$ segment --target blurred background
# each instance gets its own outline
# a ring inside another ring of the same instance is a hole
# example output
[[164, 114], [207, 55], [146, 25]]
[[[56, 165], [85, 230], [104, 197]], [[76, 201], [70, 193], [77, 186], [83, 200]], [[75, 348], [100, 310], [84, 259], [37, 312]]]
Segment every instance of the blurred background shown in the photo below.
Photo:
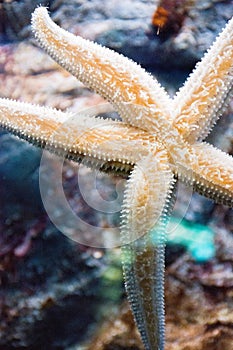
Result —
[[[83, 165], [65, 161], [63, 165], [63, 187], [67, 201], [75, 214], [85, 222], [98, 229], [97, 236], [81, 227], [75, 227], [81, 238], [75, 242], [58, 230], [50, 220], [43, 206], [39, 186], [41, 151], [0, 129], [0, 350], [73, 350], [78, 349], [101, 350], [134, 350], [143, 349], [126, 300], [121, 269], [120, 248], [104, 249], [99, 242], [111, 240], [111, 228], [116, 228], [116, 236], [119, 231], [120, 212], [106, 213], [101, 210], [100, 197], [105, 201], [122, 200], [125, 179], [94, 172]], [[53, 0], [49, 1], [25, 0], [2, 0], [0, 4], [0, 97], [9, 98], [71, 111], [76, 114], [81, 110], [103, 103], [103, 99], [90, 91], [55, 63], [37, 46], [30, 29], [31, 12], [39, 5], [46, 6], [55, 22], [70, 32], [95, 41], [125, 55], [137, 62], [154, 75], [172, 96], [183, 83], [198, 61], [233, 14], [233, 0], [126, 0], [122, 2], [114, 0]], [[173, 217], [169, 227], [168, 244], [166, 254], [166, 292], [167, 350], [233, 350], [233, 211], [227, 207], [216, 204], [180, 184]], [[233, 100], [209, 137], [208, 141], [227, 152], [233, 155]], [[56, 195], [56, 186], [51, 190], [49, 183], [56, 183], [56, 170], [59, 166], [59, 160], [55, 156], [45, 153], [49, 167], [44, 169], [43, 175], [48, 184], [48, 195], [52, 204]], [[86, 192], [91, 199], [87, 202], [79, 188], [79, 177], [85, 185]], [[56, 214], [62, 216], [62, 208], [56, 207]], [[94, 243], [84, 246], [85, 241]]]

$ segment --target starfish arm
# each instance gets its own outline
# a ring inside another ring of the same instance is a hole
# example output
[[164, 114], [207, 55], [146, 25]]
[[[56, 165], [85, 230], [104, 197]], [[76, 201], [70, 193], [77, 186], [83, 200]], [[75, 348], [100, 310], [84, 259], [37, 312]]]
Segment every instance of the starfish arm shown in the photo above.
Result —
[[157, 350], [164, 350], [165, 325], [164, 302], [164, 265], [165, 233], [166, 223], [170, 213], [171, 200], [171, 192], [173, 188], [174, 181], [172, 173], [169, 169], [167, 156], [165, 150], [157, 148], [156, 152], [143, 159], [137, 163], [128, 181], [127, 185], [122, 214], [122, 230], [121, 234], [122, 246], [122, 255], [125, 283], [129, 301], [143, 342], [146, 350], [152, 349]]
[[233, 17], [228, 23], [222, 32], [200, 62], [197, 64], [196, 68], [179, 91], [174, 100], [173, 110], [174, 112], [174, 124], [181, 134], [187, 141], [192, 142], [204, 139], [208, 134], [215, 123], [222, 113], [225, 106], [232, 96], [233, 82]]
[[[146, 128], [146, 119], [144, 114], [142, 121], [140, 113], [134, 105], [147, 107], [146, 111], [148, 119], [155, 118], [160, 118], [160, 128], [165, 120], [170, 117], [170, 107], [171, 101], [168, 95], [156, 80], [142, 68], [137, 64], [120, 54], [95, 43], [69, 33], [58, 26], [51, 20], [46, 9], [42, 7], [38, 7], [32, 15], [32, 26], [35, 36], [39, 43], [52, 58], [73, 75], [87, 86], [99, 94], [112, 103], [123, 119], [133, 125]], [[153, 107], [153, 115], [149, 115], [149, 107]]]
[[[149, 143], [154, 141], [152, 136], [142, 130], [127, 125], [121, 122], [108, 119], [90, 117], [90, 115], [95, 109], [86, 110], [79, 114], [78, 118], [71, 113], [67, 113], [51, 108], [38, 106], [6, 99], [0, 99], [0, 126], [21, 138], [26, 140], [34, 145], [47, 149], [59, 155], [76, 161], [80, 161], [86, 156], [87, 164], [105, 171], [127, 174], [140, 157], [144, 156], [149, 152], [147, 150]], [[106, 110], [98, 106], [97, 111]]]
[[193, 162], [190, 161], [189, 169], [184, 171], [184, 166], [180, 171], [178, 177], [185, 182], [187, 182], [193, 186], [194, 190], [212, 199], [216, 202], [224, 204], [233, 207], [233, 157], [205, 142], [198, 142], [193, 144], [191, 150], [193, 157]]

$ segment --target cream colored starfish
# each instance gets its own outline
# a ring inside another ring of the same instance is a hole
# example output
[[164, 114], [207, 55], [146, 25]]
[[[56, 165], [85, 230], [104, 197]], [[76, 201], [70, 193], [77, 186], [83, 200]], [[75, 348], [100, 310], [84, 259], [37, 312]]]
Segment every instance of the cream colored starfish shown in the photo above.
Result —
[[41, 7], [35, 10], [32, 20], [33, 31], [41, 46], [61, 65], [86, 85], [108, 100], [121, 117], [123, 121], [116, 121], [97, 118], [83, 114], [77, 120], [70, 114], [50, 109], [3, 99], [0, 100], [0, 125], [13, 133], [30, 142], [75, 160], [88, 156], [90, 165], [98, 167], [102, 170], [130, 174], [123, 203], [121, 233], [123, 248], [123, 262], [125, 282], [128, 296], [141, 337], [146, 349], [164, 349], [165, 328], [164, 323], [164, 254], [166, 225], [172, 208], [174, 187], [177, 178], [193, 186], [198, 192], [219, 202], [233, 206], [233, 158], [203, 141], [222, 112], [223, 107], [229, 99], [232, 90], [233, 78], [233, 18], [227, 25], [203, 59], [172, 101], [167, 94], [155, 79], [138, 65], [127, 58], [97, 44], [73, 35], [58, 27], [49, 17], [45, 8]]

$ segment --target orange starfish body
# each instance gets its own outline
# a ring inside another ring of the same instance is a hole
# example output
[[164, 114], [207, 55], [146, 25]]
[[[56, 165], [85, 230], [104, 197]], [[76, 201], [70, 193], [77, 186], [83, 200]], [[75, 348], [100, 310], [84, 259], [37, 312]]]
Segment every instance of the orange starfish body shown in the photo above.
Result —
[[62, 66], [86, 85], [109, 101], [121, 117], [122, 121], [98, 118], [81, 113], [79, 118], [67, 113], [48, 108], [40, 107], [0, 98], [0, 125], [20, 137], [36, 145], [47, 148], [56, 153], [78, 161], [87, 155], [91, 166], [96, 166], [103, 170], [127, 175], [131, 172], [126, 188], [122, 212], [121, 236], [123, 248], [123, 265], [126, 290], [145, 349], [163, 350], [165, 342], [164, 288], [164, 257], [166, 226], [172, 208], [174, 187], [177, 178], [192, 186], [200, 193], [218, 202], [233, 206], [233, 158], [225, 153], [202, 141], [220, 116], [224, 106], [231, 97], [233, 78], [233, 19], [229, 21], [225, 28], [176, 96], [172, 100], [155, 79], [138, 65], [120, 54], [84, 39], [73, 35], [58, 27], [49, 17], [46, 8], [38, 7], [33, 14], [32, 25], [36, 37], [42, 47]]

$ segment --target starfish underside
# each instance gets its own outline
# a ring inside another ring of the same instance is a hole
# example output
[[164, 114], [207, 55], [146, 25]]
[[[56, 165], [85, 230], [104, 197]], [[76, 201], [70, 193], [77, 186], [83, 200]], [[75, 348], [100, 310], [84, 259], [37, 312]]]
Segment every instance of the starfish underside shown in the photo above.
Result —
[[196, 191], [220, 203], [233, 206], [233, 158], [203, 141], [223, 111], [224, 107], [231, 97], [233, 81], [233, 20], [230, 20], [223, 31], [175, 97], [171, 99], [155, 79], [138, 65], [123, 56], [97, 44], [71, 34], [58, 27], [49, 17], [45, 8], [41, 7], [35, 10], [32, 20], [33, 31], [40, 45], [62, 66], [86, 85], [111, 103], [99, 108], [99, 112], [107, 112], [114, 108], [119, 114], [122, 121], [99, 118], [84, 112], [77, 116], [55, 110], [0, 98], [0, 125], [14, 134], [40, 147], [45, 147], [55, 153], [80, 162], [84, 157], [88, 157], [88, 164], [103, 171], [129, 176], [126, 189], [122, 212], [121, 234], [125, 283], [129, 299], [142, 340], [146, 349], [164, 349], [165, 330], [164, 301], [164, 257], [166, 225], [174, 202], [175, 183], [177, 178], [184, 182], [193, 186]]

